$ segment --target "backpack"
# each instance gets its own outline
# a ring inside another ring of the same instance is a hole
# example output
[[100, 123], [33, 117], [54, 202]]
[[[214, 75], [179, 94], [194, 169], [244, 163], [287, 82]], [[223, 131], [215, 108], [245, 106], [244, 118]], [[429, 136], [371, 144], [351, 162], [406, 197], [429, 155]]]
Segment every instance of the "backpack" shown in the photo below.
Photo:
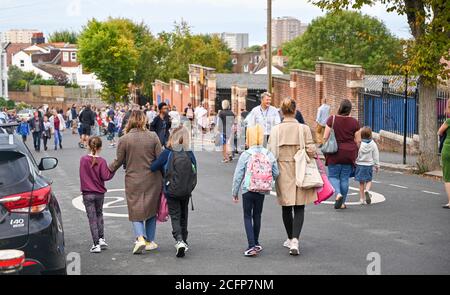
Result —
[[188, 108], [186, 113], [186, 117], [189, 119], [193, 119], [194, 117], [194, 113], [192, 109], [193, 108]]
[[248, 191], [260, 193], [267, 193], [271, 192], [272, 188], [273, 179], [272, 170], [272, 164], [268, 156], [267, 152], [262, 151], [262, 152], [249, 153], [251, 154], [250, 158], [247, 164], [246, 171], [245, 182], [245, 186]]
[[165, 175], [165, 180], [166, 191], [168, 196], [173, 197], [177, 199], [185, 199], [190, 197], [192, 192], [195, 188], [197, 183], [197, 172], [195, 167], [192, 162], [191, 158], [187, 151], [172, 151], [170, 155], [168, 160], [167, 167]]

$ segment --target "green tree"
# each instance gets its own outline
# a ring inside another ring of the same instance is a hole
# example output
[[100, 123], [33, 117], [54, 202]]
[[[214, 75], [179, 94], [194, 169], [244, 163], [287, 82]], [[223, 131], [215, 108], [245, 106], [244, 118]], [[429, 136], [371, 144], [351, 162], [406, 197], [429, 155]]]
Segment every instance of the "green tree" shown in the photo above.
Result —
[[8, 72], [8, 87], [10, 91], [26, 91], [28, 86], [33, 80], [43, 78], [39, 75], [38, 75], [31, 71], [29, 72], [22, 71], [19, 67], [13, 65], [9, 67]]
[[258, 45], [254, 45], [246, 49], [246, 52], [260, 52], [262, 50], [262, 46]]
[[48, 42], [63, 42], [73, 44], [77, 44], [79, 35], [77, 32], [68, 30], [62, 30], [60, 31], [56, 31], [50, 34], [48, 38]]
[[379, 3], [386, 6], [387, 12], [394, 12], [406, 17], [413, 37], [405, 51], [406, 59], [402, 71], [406, 73], [419, 74], [419, 117], [420, 155], [417, 163], [421, 170], [439, 169], [438, 148], [436, 133], [437, 126], [436, 109], [437, 84], [450, 78], [450, 71], [442, 61], [442, 58], [450, 61], [450, 1], [446, 0], [308, 0], [320, 8], [335, 11], [351, 8], [360, 9], [365, 5], [372, 5]]
[[289, 58], [289, 67], [313, 70], [317, 60], [321, 59], [333, 62], [352, 64], [362, 65], [368, 74], [385, 74], [391, 72], [391, 64], [398, 62], [402, 49], [400, 41], [392, 35], [383, 23], [377, 19], [360, 13], [355, 11], [341, 11], [339, 12], [331, 13], [313, 20], [311, 24], [303, 35], [284, 45], [283, 49]]

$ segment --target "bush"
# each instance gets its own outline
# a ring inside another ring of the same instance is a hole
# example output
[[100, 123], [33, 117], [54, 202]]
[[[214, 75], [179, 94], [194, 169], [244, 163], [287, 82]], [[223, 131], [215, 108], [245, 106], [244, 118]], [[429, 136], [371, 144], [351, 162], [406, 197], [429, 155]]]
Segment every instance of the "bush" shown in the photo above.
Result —
[[34, 108], [30, 105], [23, 102], [19, 102], [21, 103], [16, 104], [15, 108], [18, 113], [21, 110], [26, 109], [30, 109]]
[[14, 109], [15, 107], [15, 102], [11, 100], [6, 100], [5, 98], [1, 97], [0, 98], [0, 108], [4, 108], [6, 107], [8, 109]]
[[58, 84], [55, 80], [51, 79], [46, 79], [38, 78], [31, 81], [31, 85], [41, 85], [52, 86], [56, 86]]

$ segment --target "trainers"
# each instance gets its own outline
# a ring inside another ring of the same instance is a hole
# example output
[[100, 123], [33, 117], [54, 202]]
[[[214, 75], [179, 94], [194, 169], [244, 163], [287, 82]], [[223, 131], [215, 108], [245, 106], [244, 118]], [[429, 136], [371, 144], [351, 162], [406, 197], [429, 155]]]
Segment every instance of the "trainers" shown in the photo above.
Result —
[[158, 244], [153, 241], [151, 242], [146, 242], [145, 250], [148, 251], [150, 251], [158, 249]]
[[106, 249], [108, 248], [108, 244], [106, 242], [104, 238], [100, 238], [99, 240], [99, 244], [102, 250]]
[[371, 203], [371, 195], [369, 191], [365, 191], [366, 202], [369, 206]]
[[90, 250], [90, 253], [101, 253], [101, 248], [99, 244], [95, 245], [93, 245]]
[[291, 242], [290, 253], [290, 255], [295, 256], [299, 255], [299, 241], [297, 239], [293, 239]]
[[183, 241], [185, 245], [185, 253], [188, 252], [189, 248], [189, 244], [185, 241]]
[[144, 238], [139, 236], [135, 243], [134, 250], [133, 248], [133, 253], [134, 255], [141, 254], [144, 250], [146, 246], [146, 242]]
[[287, 239], [283, 244], [283, 247], [289, 248], [290, 250], [292, 240], [291, 239]]
[[253, 257], [257, 256], [258, 253], [256, 249], [255, 248], [255, 247], [251, 248], [250, 248], [245, 251], [244, 254], [245, 257]]
[[177, 249], [176, 256], [176, 257], [181, 258], [185, 256], [186, 248], [186, 246], [184, 242], [180, 241], [175, 245], [176, 251]]
[[257, 252], [258, 253], [262, 252], [264, 248], [260, 245], [256, 245], [254, 248]]

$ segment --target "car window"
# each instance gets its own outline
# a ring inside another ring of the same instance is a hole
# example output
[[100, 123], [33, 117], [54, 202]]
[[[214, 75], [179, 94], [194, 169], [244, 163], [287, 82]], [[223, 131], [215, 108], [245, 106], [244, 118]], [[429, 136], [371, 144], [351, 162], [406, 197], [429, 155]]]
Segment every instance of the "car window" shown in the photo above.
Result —
[[0, 152], [0, 191], [5, 187], [15, 184], [23, 180], [29, 176], [30, 172], [26, 156], [20, 153], [7, 151], [2, 151], [4, 152]]

